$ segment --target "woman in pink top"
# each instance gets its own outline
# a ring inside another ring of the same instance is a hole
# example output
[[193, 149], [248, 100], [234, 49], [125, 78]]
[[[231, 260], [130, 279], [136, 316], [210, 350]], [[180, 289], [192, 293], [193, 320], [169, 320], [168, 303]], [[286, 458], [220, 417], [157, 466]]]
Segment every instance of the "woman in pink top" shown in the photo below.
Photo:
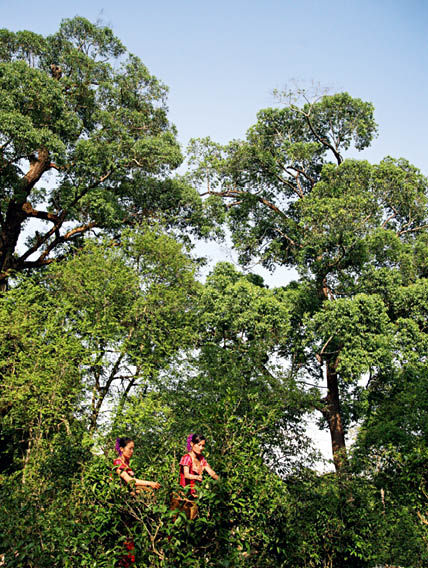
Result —
[[116, 450], [119, 455], [120, 456], [113, 461], [113, 468], [117, 473], [122, 481], [127, 485], [134, 485], [137, 493], [142, 490], [157, 489], [160, 487], [160, 483], [139, 479], [135, 477], [135, 474], [130, 465], [130, 460], [132, 457], [134, 450], [134, 442], [131, 438], [121, 437], [116, 439]]
[[180, 461], [180, 474], [179, 483], [183, 488], [190, 487], [190, 494], [186, 495], [182, 492], [173, 494], [171, 501], [171, 510], [182, 510], [186, 515], [188, 519], [192, 520], [196, 518], [198, 514], [198, 507], [195, 501], [196, 495], [195, 484], [201, 482], [204, 470], [214, 479], [218, 479], [218, 475], [212, 470], [202, 453], [205, 446], [205, 438], [197, 434], [190, 434], [187, 439], [187, 447], [188, 453], [183, 456]]
[[[130, 461], [134, 452], [134, 442], [131, 438], [125, 437], [117, 437], [115, 448], [118, 456], [113, 462], [113, 468], [117, 473], [122, 483], [129, 487], [132, 495], [137, 494], [144, 490], [147, 491], [160, 488], [160, 483], [139, 479], [135, 477], [135, 473], [131, 467]], [[127, 538], [124, 543], [126, 551], [120, 556], [118, 565], [124, 568], [135, 566], [135, 545], [132, 538]]]
[[190, 434], [187, 440], [187, 447], [188, 453], [183, 456], [180, 461], [180, 484], [182, 487], [186, 487], [190, 485], [190, 492], [194, 497], [196, 495], [195, 482], [201, 483], [204, 470], [214, 479], [218, 479], [218, 476], [215, 472], [209, 465], [202, 453], [205, 447], [205, 437], [197, 434]]

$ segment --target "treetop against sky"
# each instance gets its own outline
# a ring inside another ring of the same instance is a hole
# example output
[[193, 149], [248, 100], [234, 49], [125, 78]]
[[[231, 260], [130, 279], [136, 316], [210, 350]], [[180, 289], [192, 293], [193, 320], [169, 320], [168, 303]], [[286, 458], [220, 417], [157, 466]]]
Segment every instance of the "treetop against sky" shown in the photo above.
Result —
[[272, 90], [292, 86], [294, 80], [301, 84], [317, 83], [333, 92], [344, 91], [374, 104], [380, 135], [363, 155], [371, 161], [378, 161], [387, 155], [406, 158], [428, 173], [425, 143], [428, 119], [422, 105], [428, 94], [427, 62], [428, 54], [426, 34], [428, 19], [428, 6], [422, 1], [398, 2], [359, 0], [321, 2], [317, 0], [270, 0], [263, 2], [236, 0], [232, 2], [201, 3], [194, 0], [179, 3], [169, 0], [159, 3], [130, 1], [124, 6], [110, 0], [87, 2], [80, 0], [70, 3], [46, 0], [43, 12], [34, 4], [19, 0], [11, 4], [0, 0], [1, 26], [14, 31], [27, 29], [43, 35], [53, 34], [58, 28], [61, 20], [79, 15], [110, 27], [128, 49], [142, 59], [152, 73], [169, 86], [169, 117], [178, 127], [179, 140], [185, 145], [190, 138], [208, 136], [222, 143], [243, 137], [248, 127], [254, 123], [258, 109], [276, 105]]
[[[380, 132], [369, 148], [352, 156], [378, 163], [384, 156], [404, 157], [421, 169], [424, 174], [428, 173], [428, 160], [425, 148], [428, 117], [421, 103], [428, 97], [428, 78], [426, 73], [428, 54], [426, 34], [428, 19], [428, 6], [421, 1], [398, 2], [359, 0], [321, 2], [317, 0], [268, 0], [264, 2], [237, 0], [230, 2], [221, 0], [214, 5], [190, 0], [180, 4], [169, 0], [156, 4], [144, 0], [127, 2], [126, 8], [111, 0], [66, 3], [47, 0], [41, 12], [37, 6], [22, 0], [10, 4], [0, 0], [1, 20], [0, 26], [15, 31], [26, 29], [44, 35], [54, 34], [63, 19], [78, 15], [110, 27], [123, 44], [146, 64], [151, 72], [168, 86], [168, 117], [178, 128], [178, 139], [185, 149], [190, 138], [208, 136], [221, 143], [244, 137], [248, 128], [255, 123], [259, 109], [278, 105], [272, 90], [317, 84], [331, 92], [347, 91], [353, 96], [373, 103]], [[204, 252], [214, 261], [219, 258], [237, 262], [234, 253], [226, 246], [210, 243], [204, 245]], [[277, 279], [264, 270], [262, 275], [274, 286]]]

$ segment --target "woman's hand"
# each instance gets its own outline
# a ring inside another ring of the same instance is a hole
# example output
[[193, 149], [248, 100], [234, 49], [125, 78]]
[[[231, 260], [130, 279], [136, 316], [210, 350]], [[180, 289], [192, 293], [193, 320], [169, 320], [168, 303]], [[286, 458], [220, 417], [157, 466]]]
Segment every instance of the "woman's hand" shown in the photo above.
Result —
[[159, 489], [161, 486], [159, 482], [149, 482], [149, 486], [153, 488], [154, 489]]

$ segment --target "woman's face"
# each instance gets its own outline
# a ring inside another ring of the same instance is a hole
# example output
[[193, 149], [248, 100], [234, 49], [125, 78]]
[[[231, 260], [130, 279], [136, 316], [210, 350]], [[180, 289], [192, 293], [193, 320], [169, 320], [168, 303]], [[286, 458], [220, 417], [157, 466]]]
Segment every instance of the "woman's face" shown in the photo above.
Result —
[[134, 450], [134, 443], [135, 442], [131, 441], [123, 448], [121, 448], [122, 450], [122, 454], [125, 458], [129, 459], [132, 457]]
[[201, 440], [199, 443], [191, 443], [192, 450], [197, 454], [202, 454], [205, 447], [205, 440]]

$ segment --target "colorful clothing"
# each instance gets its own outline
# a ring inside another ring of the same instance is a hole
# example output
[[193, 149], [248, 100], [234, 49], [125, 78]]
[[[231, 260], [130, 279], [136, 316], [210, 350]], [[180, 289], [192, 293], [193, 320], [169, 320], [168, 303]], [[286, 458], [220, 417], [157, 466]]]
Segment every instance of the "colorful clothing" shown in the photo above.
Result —
[[120, 557], [119, 562], [119, 566], [125, 568], [130, 568], [130, 567], [135, 565], [135, 546], [133, 541], [131, 540], [127, 540], [124, 544], [127, 552]]
[[184, 468], [185, 466], [189, 467], [189, 473], [192, 475], [202, 475], [204, 469], [208, 464], [203, 455], [199, 461], [200, 467], [199, 471], [193, 469], [193, 462], [192, 457], [189, 452], [183, 456], [180, 461], [180, 478], [179, 482], [182, 487], [190, 486], [190, 491], [192, 495], [196, 495], [196, 492], [194, 488], [196, 480], [192, 479], [186, 479], [184, 475]]
[[119, 475], [119, 477], [123, 470], [124, 471], [133, 478], [135, 475], [134, 471], [131, 468], [129, 464], [129, 459], [128, 459], [124, 457], [119, 457], [114, 460], [113, 464], [113, 468]]

